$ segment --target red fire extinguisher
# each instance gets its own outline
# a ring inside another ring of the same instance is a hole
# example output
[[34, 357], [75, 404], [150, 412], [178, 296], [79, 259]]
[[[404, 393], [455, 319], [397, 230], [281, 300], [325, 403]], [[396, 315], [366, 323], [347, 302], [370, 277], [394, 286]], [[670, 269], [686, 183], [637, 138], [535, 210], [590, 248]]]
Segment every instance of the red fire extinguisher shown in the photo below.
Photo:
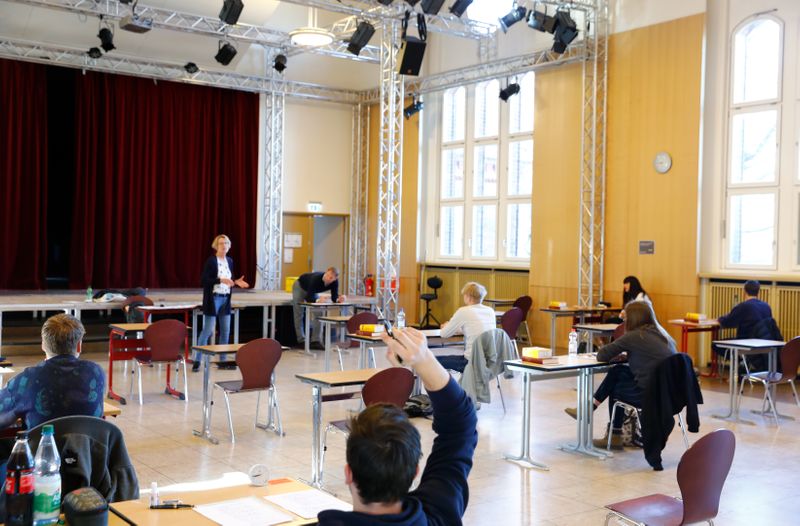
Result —
[[374, 279], [372, 274], [368, 274], [364, 279], [365, 289], [365, 296], [374, 296]]

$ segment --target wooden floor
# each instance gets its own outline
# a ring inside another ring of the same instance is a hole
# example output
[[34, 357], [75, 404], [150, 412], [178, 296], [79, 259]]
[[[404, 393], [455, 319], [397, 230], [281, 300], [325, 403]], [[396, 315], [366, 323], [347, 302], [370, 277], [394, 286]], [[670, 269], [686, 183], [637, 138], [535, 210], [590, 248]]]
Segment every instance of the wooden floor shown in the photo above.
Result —
[[[521, 378], [502, 382], [509, 414], [504, 415], [494, 388], [493, 403], [479, 410], [479, 441], [470, 478], [470, 500], [464, 522], [470, 525], [570, 525], [603, 524], [603, 504], [656, 492], [678, 495], [676, 465], [684, 448], [678, 432], [674, 432], [664, 453], [664, 472], [653, 472], [638, 449], [629, 449], [604, 462], [559, 451], [557, 445], [574, 439], [575, 423], [562, 409], [575, 404], [575, 380], [567, 379], [533, 383], [532, 392], [537, 401], [533, 410], [533, 457], [550, 465], [552, 471], [527, 470], [501, 459], [504, 452], [518, 452], [520, 436]], [[278, 368], [277, 382], [286, 437], [252, 428], [256, 395], [244, 394], [232, 397], [237, 444], [229, 444], [225, 410], [221, 398], [214, 411], [213, 430], [222, 443], [215, 446], [192, 435], [192, 429], [199, 427], [201, 415], [201, 374], [190, 374], [190, 402], [184, 403], [163, 394], [163, 379], [154, 368], [145, 372], [144, 406], [131, 401], [114, 422], [122, 428], [143, 489], [155, 480], [161, 485], [220, 477], [227, 472], [246, 470], [256, 462], [270, 466], [271, 476], [307, 478], [310, 473], [310, 443], [311, 421], [310, 388], [293, 378], [296, 372], [321, 370], [321, 356], [308, 357], [296, 352], [285, 352]], [[800, 422], [791, 420], [777, 427], [770, 421], [753, 415], [756, 425], [735, 425], [710, 418], [711, 414], [727, 406], [727, 392], [718, 386], [704, 389], [706, 404], [701, 407], [701, 434], [724, 426], [736, 432], [737, 449], [733, 467], [724, 489], [717, 525], [762, 524], [797, 524], [800, 513]], [[329, 488], [346, 500], [351, 500], [343, 482], [344, 438], [340, 435], [330, 436], [324, 476]], [[325, 403], [324, 416], [328, 419], [343, 418], [356, 403]], [[428, 452], [433, 436], [429, 421], [414, 419], [423, 437], [423, 449]], [[595, 436], [600, 436], [606, 421], [605, 405], [596, 413]], [[237, 371], [213, 371], [217, 379], [237, 379]], [[16, 369], [35, 363], [35, 357], [16, 357]], [[780, 409], [800, 419], [800, 409], [785, 402]], [[105, 355], [97, 352], [86, 355], [106, 368]], [[759, 405], [754, 397], [742, 402], [746, 411]], [[122, 392], [122, 368], [119, 363], [116, 378]], [[346, 357], [351, 367], [355, 366], [355, 354]]]

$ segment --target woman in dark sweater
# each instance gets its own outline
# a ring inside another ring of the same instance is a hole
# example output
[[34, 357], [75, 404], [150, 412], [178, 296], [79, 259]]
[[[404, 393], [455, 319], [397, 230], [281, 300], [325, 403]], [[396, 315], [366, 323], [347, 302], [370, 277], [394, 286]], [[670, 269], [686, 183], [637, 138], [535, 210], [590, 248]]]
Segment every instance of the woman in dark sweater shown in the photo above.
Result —
[[[642, 406], [644, 393], [656, 368], [663, 359], [676, 353], [675, 342], [658, 322], [649, 302], [643, 301], [632, 301], [626, 307], [625, 334], [613, 342], [601, 348], [597, 354], [597, 359], [604, 362], [613, 361], [623, 354], [627, 356], [627, 364], [622, 364], [612, 367], [594, 395], [594, 407], [596, 408], [609, 397], [609, 416], [614, 402], [618, 400], [638, 407]], [[620, 449], [622, 445], [621, 428], [624, 415], [622, 411], [617, 411], [612, 428], [612, 448]], [[607, 438], [595, 441], [597, 446], [605, 447], [607, 440]], [[576, 418], [576, 409], [568, 408], [566, 412]]]
[[[207, 345], [212, 335], [216, 323], [219, 319], [220, 334], [218, 340], [219, 344], [227, 344], [229, 339], [231, 304], [231, 292], [234, 286], [247, 289], [250, 285], [244, 281], [244, 275], [235, 280], [231, 279], [233, 275], [233, 261], [227, 254], [231, 247], [231, 240], [225, 235], [217, 235], [211, 245], [216, 253], [207, 259], [202, 272], [201, 281], [203, 288], [203, 328], [198, 340], [198, 345]], [[199, 353], [195, 352], [192, 371], [199, 371]], [[220, 360], [225, 361], [225, 355], [220, 355]]]

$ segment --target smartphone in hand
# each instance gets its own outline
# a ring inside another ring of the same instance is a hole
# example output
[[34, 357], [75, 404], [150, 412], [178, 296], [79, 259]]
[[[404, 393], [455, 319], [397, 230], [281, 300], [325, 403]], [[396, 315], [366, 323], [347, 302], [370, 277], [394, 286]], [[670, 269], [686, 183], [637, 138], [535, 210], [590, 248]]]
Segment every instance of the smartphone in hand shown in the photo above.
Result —
[[[392, 324], [388, 320], [384, 319], [383, 324], [389, 337], [400, 343], [394, 335], [393, 330]], [[403, 362], [402, 357], [395, 353], [394, 353], [398, 363], [402, 364]]]

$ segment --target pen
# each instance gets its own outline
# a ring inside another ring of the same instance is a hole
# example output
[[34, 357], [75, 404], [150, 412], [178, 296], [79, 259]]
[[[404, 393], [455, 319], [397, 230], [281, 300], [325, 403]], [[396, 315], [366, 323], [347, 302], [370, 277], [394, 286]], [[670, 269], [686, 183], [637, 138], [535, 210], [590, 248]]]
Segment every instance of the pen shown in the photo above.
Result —
[[123, 521], [132, 526], [137, 526], [136, 523], [117, 510], [112, 506], [109, 506], [109, 510]]
[[174, 503], [168, 504], [150, 505], [150, 509], [185, 509], [195, 507], [191, 504], [187, 504]]

